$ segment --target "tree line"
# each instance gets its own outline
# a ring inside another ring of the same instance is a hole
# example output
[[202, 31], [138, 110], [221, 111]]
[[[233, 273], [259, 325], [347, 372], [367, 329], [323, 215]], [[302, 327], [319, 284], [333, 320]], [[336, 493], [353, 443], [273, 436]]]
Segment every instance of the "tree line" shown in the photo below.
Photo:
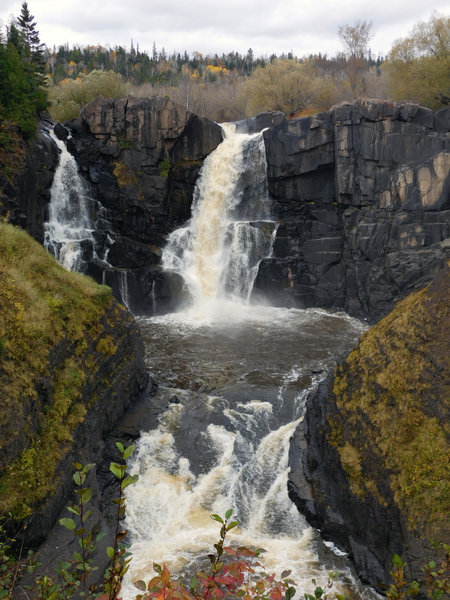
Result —
[[239, 120], [265, 110], [281, 110], [289, 116], [301, 116], [328, 109], [336, 103], [363, 96], [385, 99], [416, 101], [435, 110], [450, 104], [450, 18], [434, 12], [428, 22], [419, 22], [405, 39], [396, 41], [387, 57], [373, 57], [369, 44], [372, 34], [372, 23], [365, 20], [339, 27], [338, 33], [343, 49], [332, 57], [319, 53], [297, 58], [293, 53], [256, 57], [251, 47], [244, 55], [237, 52], [210, 55], [179, 53], [168, 54], [163, 47], [159, 51], [154, 43], [150, 54], [131, 43], [129, 50], [119, 45], [109, 49], [101, 46], [71, 47], [67, 44], [49, 49], [40, 43], [35, 21], [24, 1], [20, 17], [13, 20], [0, 40], [0, 120], [16, 122], [27, 137], [33, 134], [36, 113], [48, 107], [53, 118], [62, 121], [77, 117], [82, 106], [100, 94], [111, 97], [140, 96], [165, 96], [195, 112], [218, 122]]

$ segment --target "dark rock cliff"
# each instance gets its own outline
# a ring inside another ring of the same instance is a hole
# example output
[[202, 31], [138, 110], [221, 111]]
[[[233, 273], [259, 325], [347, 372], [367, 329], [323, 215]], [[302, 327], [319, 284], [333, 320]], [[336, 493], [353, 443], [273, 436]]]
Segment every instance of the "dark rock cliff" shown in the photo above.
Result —
[[[279, 226], [272, 257], [262, 262], [254, 290], [277, 304], [292, 306], [319, 306], [343, 309], [354, 315], [375, 321], [391, 310], [398, 299], [428, 283], [449, 254], [450, 204], [449, 109], [436, 114], [417, 105], [367, 100], [333, 108], [328, 113], [289, 121], [280, 113], [265, 113], [237, 124], [238, 129], [253, 132], [264, 128], [269, 185]], [[91, 261], [89, 272], [98, 280], [110, 284], [119, 300], [125, 277], [131, 309], [138, 312], [161, 312], [172, 308], [181, 282], [160, 271], [159, 262], [167, 234], [190, 218], [193, 190], [203, 159], [221, 142], [221, 127], [161, 98], [116, 100], [99, 98], [83, 109], [81, 121], [70, 124], [73, 136], [67, 145], [75, 155], [99, 203], [96, 256], [102, 260]]]
[[41, 119], [38, 123], [37, 138], [31, 145], [26, 144], [17, 133], [12, 132], [10, 145], [5, 149], [0, 149], [0, 216], [6, 217], [9, 222], [22, 227], [39, 242], [43, 243], [43, 224], [48, 218], [48, 204], [50, 200], [50, 190], [58, 160], [58, 150], [56, 145], [49, 135], [49, 130], [54, 126], [50, 120]]
[[289, 493], [291, 498], [314, 526], [320, 529], [325, 538], [330, 539], [349, 552], [361, 577], [375, 586], [388, 582], [392, 557], [397, 553], [407, 562], [410, 575], [420, 580], [423, 576], [421, 566], [440, 555], [436, 543], [448, 543], [450, 532], [448, 521], [450, 477], [448, 455], [450, 380], [450, 268], [446, 266], [428, 287], [407, 297], [386, 317], [362, 336], [360, 343], [335, 369], [308, 400], [305, 419], [291, 440]]
[[[68, 148], [75, 156], [98, 204], [96, 227], [96, 258], [90, 261], [88, 272], [99, 281], [110, 285], [118, 299], [126, 302], [133, 312], [150, 313], [168, 310], [175, 302], [177, 281], [171, 281], [159, 268], [161, 249], [165, 244], [167, 235], [189, 218], [195, 182], [204, 159], [222, 140], [221, 128], [216, 124], [200, 117], [164, 98], [138, 99], [107, 99], [100, 96], [83, 109], [80, 121], [67, 124], [71, 129], [72, 136], [68, 141]], [[125, 287], [127, 291], [127, 298], [123, 297]]]
[[276, 238], [273, 257], [262, 264], [256, 286], [278, 304], [341, 308], [353, 315], [375, 321], [391, 310], [397, 300], [428, 283], [449, 255], [450, 215], [450, 163], [449, 108], [436, 114], [417, 105], [366, 100], [332, 108], [329, 112], [302, 119], [286, 120], [264, 132], [267, 152], [269, 188], [280, 224]]

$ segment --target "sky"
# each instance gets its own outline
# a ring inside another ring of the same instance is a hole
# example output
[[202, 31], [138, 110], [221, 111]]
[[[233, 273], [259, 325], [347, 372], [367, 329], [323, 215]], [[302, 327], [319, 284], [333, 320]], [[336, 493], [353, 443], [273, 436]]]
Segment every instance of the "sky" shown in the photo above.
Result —
[[[28, 8], [36, 21], [41, 41], [50, 47], [68, 43], [69, 47], [92, 45], [113, 46], [120, 45], [129, 49], [132, 41], [135, 47], [150, 54], [154, 42], [159, 52], [163, 47], [169, 56], [173, 51], [214, 55], [236, 51], [244, 55], [252, 47], [255, 56], [268, 56], [291, 52], [298, 57], [318, 52], [332, 56], [344, 49], [337, 34], [339, 25], [353, 24], [359, 20], [371, 21], [373, 36], [369, 44], [373, 56], [386, 56], [395, 40], [407, 36], [417, 21], [427, 21], [435, 10], [450, 17], [450, 0], [435, 0], [431, 3], [421, 0], [285, 0], [273, 0], [28, 0]], [[3, 31], [12, 16], [20, 16], [22, 0], [0, 0], [0, 23]]]

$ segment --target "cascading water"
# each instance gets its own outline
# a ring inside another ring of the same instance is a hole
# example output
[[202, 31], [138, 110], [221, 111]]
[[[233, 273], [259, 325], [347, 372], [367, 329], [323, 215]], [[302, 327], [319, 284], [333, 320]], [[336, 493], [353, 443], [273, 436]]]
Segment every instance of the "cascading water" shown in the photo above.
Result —
[[300, 593], [312, 590], [311, 578], [325, 585], [330, 570], [343, 572], [340, 591], [364, 598], [373, 596], [356, 581], [343, 554], [323, 543], [288, 498], [287, 487], [289, 439], [302, 416], [306, 396], [339, 355], [353, 347], [364, 326], [348, 316], [315, 309], [303, 310], [253, 306], [248, 301], [260, 259], [270, 254], [275, 225], [270, 219], [270, 203], [267, 191], [264, 144], [260, 135], [237, 134], [230, 125], [224, 127], [224, 142], [206, 159], [195, 194], [192, 218], [187, 226], [172, 233], [163, 254], [163, 266], [182, 275], [189, 291], [190, 307], [172, 314], [138, 319], [146, 345], [146, 361], [150, 372], [158, 379], [159, 389], [152, 402], [147, 430], [142, 433], [129, 469], [140, 476], [138, 483], [127, 488], [126, 526], [129, 531], [132, 559], [121, 593], [125, 600], [133, 600], [137, 593], [131, 582], [153, 577], [153, 563], [166, 564], [172, 572], [193, 573], [218, 539], [218, 525], [208, 517], [212, 513], [224, 514], [231, 507], [242, 525], [229, 539], [230, 544], [266, 548], [264, 563], [267, 569], [279, 573], [290, 568]]
[[248, 302], [260, 261], [271, 253], [275, 224], [270, 218], [270, 201], [267, 188], [265, 149], [261, 133], [251, 135], [237, 132], [232, 124], [224, 124], [223, 129], [224, 140], [205, 161], [195, 190], [191, 220], [186, 226], [174, 231], [169, 237], [167, 245], [163, 252], [162, 265], [167, 270], [173, 270], [181, 274], [186, 284], [191, 301], [195, 305], [214, 304], [225, 298]]
[[60, 140], [51, 132], [52, 137], [60, 150], [59, 162], [55, 173], [51, 190], [51, 198], [49, 206], [49, 220], [44, 226], [44, 245], [67, 270], [83, 271], [83, 256], [84, 252], [92, 252], [93, 244], [93, 228], [91, 212], [91, 202], [88, 196], [85, 184], [79, 174], [75, 159], [68, 151], [64, 142]]

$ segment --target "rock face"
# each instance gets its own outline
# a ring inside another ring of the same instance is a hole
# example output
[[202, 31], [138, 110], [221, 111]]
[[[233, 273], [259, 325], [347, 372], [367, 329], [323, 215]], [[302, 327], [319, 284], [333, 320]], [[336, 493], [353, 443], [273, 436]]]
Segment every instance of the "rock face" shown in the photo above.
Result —
[[448, 453], [450, 383], [448, 377], [450, 366], [450, 269], [447, 265], [428, 287], [407, 297], [386, 317], [362, 336], [360, 343], [335, 369], [308, 400], [305, 420], [291, 440], [289, 493], [292, 499], [315, 527], [349, 553], [363, 579], [376, 586], [387, 582], [392, 558], [397, 553], [407, 562], [411, 576], [420, 580], [423, 576], [421, 569], [429, 560], [438, 558], [435, 542], [447, 543], [449, 536], [448, 512], [450, 508]]
[[88, 272], [98, 280], [111, 285], [117, 298], [127, 304], [133, 312], [142, 313], [160, 312], [168, 309], [176, 294], [177, 279], [173, 282], [175, 291], [171, 291], [171, 281], [159, 268], [161, 249], [165, 244], [166, 236], [189, 218], [195, 181], [204, 159], [222, 140], [221, 128], [217, 124], [197, 116], [165, 98], [137, 99], [108, 99], [100, 97], [83, 108], [81, 121], [69, 124], [73, 134], [67, 146], [75, 156], [91, 187], [91, 193], [99, 202], [96, 226], [96, 260], [91, 261]]
[[72, 462], [101, 463], [104, 435], [111, 430], [130, 404], [141, 395], [147, 384], [147, 374], [143, 361], [143, 345], [134, 318], [116, 302], [107, 288], [75, 273], [68, 273], [54, 261], [46, 251], [23, 231], [0, 222], [0, 378], [3, 396], [0, 412], [0, 488], [9, 490], [0, 497], [0, 515], [11, 514], [16, 524], [26, 525], [21, 536], [27, 544], [36, 544], [44, 538], [72, 491]]
[[449, 108], [436, 114], [417, 105], [365, 100], [333, 108], [330, 112], [311, 117], [282, 122], [264, 132], [267, 153], [269, 188], [280, 224], [272, 258], [261, 265], [256, 286], [278, 304], [341, 308], [353, 315], [376, 320], [391, 310], [397, 300], [429, 282], [435, 269], [442, 267], [449, 252], [450, 195]]
[[[313, 117], [287, 121], [283, 113], [263, 113], [236, 125], [239, 130], [253, 132], [264, 129], [268, 170], [269, 190], [273, 198], [273, 210], [279, 224], [272, 257], [261, 262], [254, 292], [266, 296], [274, 304], [289, 306], [320, 306], [345, 310], [351, 314], [374, 321], [391, 311], [397, 300], [428, 283], [449, 255], [450, 191], [449, 108], [435, 114], [419, 105], [366, 100], [340, 106]], [[195, 182], [204, 159], [223, 138], [218, 124], [196, 116], [165, 98], [137, 99], [110, 99], [99, 97], [84, 108], [80, 120], [66, 123], [71, 132], [59, 124], [55, 131], [74, 155], [96, 201], [94, 252], [88, 263], [88, 273], [98, 281], [110, 285], [116, 298], [136, 313], [150, 314], [171, 310], [176, 304], [183, 281], [176, 275], [163, 272], [160, 266], [162, 251], [169, 233], [189, 220]], [[44, 130], [18, 177], [0, 179], [2, 211], [41, 242], [51, 182], [57, 159], [57, 149]]]
[[[269, 185], [279, 226], [272, 256], [261, 264], [255, 289], [276, 304], [291, 306], [319, 306], [342, 309], [356, 316], [376, 320], [391, 310], [397, 300], [429, 282], [435, 269], [443, 265], [449, 252], [450, 197], [448, 110], [435, 114], [417, 105], [365, 100], [338, 107], [318, 116], [288, 121], [281, 113], [263, 113], [236, 126], [251, 133], [264, 128]], [[89, 273], [112, 286], [115, 295], [136, 312], [163, 312], [173, 307], [182, 281], [161, 271], [159, 264], [167, 234], [189, 219], [195, 181], [204, 158], [221, 142], [221, 130], [216, 124], [200, 118], [164, 98], [116, 100], [99, 98], [84, 108], [81, 121], [71, 125], [73, 137], [68, 143], [99, 202], [96, 260], [90, 262]]]
[[58, 161], [58, 151], [56, 145], [49, 135], [49, 129], [53, 127], [53, 123], [49, 120], [41, 119], [38, 123], [37, 139], [30, 147], [17, 136], [15, 145], [6, 152], [6, 157], [0, 153], [0, 215], [7, 217], [10, 222], [24, 228], [37, 240], [42, 244], [44, 235], [43, 230], [43, 223], [48, 220], [48, 204], [50, 200], [50, 191], [56, 166]]

